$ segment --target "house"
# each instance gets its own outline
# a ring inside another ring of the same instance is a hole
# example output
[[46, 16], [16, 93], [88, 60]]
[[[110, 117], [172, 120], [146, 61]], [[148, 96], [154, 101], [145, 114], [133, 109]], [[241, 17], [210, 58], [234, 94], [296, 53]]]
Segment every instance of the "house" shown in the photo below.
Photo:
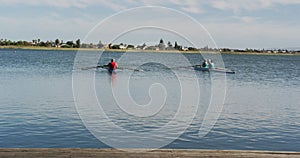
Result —
[[155, 50], [156, 51], [160, 50], [158, 46], [148, 46], [143, 50]]

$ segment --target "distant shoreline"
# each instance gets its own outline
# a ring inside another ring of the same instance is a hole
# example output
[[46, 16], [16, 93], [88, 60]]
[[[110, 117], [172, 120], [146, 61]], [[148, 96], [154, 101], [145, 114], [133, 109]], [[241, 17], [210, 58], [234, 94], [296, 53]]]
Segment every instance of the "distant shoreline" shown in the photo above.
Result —
[[[51, 47], [47, 47], [27, 46], [0, 46], [0, 49], [4, 49], [23, 50], [48, 50], [67, 51], [96, 51], [103, 52], [101, 51], [114, 52], [139, 52], [144, 53], [142, 52], [155, 53], [199, 53], [216, 53], [216, 51], [188, 51], [168, 50], [150, 50], [130, 49], [124, 49], [126, 50], [118, 49], [109, 49], [89, 48], [65, 48]], [[248, 52], [250, 51], [242, 52], [229, 52], [225, 51], [227, 52], [218, 52], [222, 54], [226, 54], [253, 55], [300, 55], [300, 53], [279, 53], [255, 52]]]

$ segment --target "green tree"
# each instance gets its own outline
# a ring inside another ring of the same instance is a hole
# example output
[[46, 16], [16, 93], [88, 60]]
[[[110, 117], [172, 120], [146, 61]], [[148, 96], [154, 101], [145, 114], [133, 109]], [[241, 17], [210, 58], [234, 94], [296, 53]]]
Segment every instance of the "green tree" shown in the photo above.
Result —
[[60, 44], [60, 40], [58, 39], [56, 39], [55, 42], [56, 47]]
[[52, 43], [51, 41], [46, 41], [45, 44], [46, 47], [51, 47]]
[[32, 42], [34, 45], [37, 44], [37, 40], [35, 39], [33, 39]]
[[172, 45], [170, 41], [167, 43], [168, 47], [172, 47]]
[[159, 44], [164, 44], [163, 38], [162, 40], [161, 38]]
[[174, 46], [174, 47], [176, 50], [180, 50], [182, 47], [176, 43], [178, 42], [176, 40]]
[[76, 42], [76, 47], [79, 48], [80, 48], [81, 43], [80, 39], [77, 39]]
[[39, 41], [39, 46], [46, 47], [47, 46], [45, 42], [41, 41], [40, 43]]
[[75, 44], [74, 45], [73, 41], [67, 41], [66, 43], [69, 47], [73, 48]]

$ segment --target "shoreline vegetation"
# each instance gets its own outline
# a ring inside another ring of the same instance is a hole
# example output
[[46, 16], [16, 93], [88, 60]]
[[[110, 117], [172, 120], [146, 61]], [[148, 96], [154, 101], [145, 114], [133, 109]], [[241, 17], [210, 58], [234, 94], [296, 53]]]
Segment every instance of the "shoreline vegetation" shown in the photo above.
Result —
[[0, 46], [0, 49], [10, 49], [14, 51], [21, 50], [38, 50], [53, 51], [57, 50], [58, 51], [86, 51], [113, 52], [127, 52], [125, 53], [132, 52], [139, 52], [144, 53], [142, 52], [149, 53], [156, 53], [154, 52], [161, 53], [215, 53], [217, 52], [223, 54], [237, 54], [260, 55], [300, 55], [300, 52], [286, 53], [282, 53], [262, 52], [242, 51], [244, 52], [230, 51], [226, 51], [206, 50], [202, 50], [188, 51], [168, 50], [150, 50], [130, 49], [115, 49], [95, 48], [66, 48], [48, 47], [28, 46]]
[[65, 43], [61, 40], [57, 39], [53, 42], [54, 41], [48, 41], [44, 42], [39, 39], [30, 41], [31, 42], [25, 41], [13, 41], [5, 39], [6, 40], [0, 39], [0, 49], [11, 49], [15, 51], [19, 49], [28, 50], [61, 50], [65, 51], [69, 50], [74, 51], [88, 51], [125, 52], [148, 52], [171, 53], [215, 53], [217, 52], [223, 54], [242, 54], [265, 55], [300, 55], [300, 50], [275, 49], [271, 50], [271, 49], [264, 50], [266, 49], [257, 50], [259, 49], [248, 49], [250, 48], [242, 49], [218, 48], [210, 48], [207, 46], [200, 48], [188, 47], [179, 45], [175, 42], [174, 47], [169, 40], [166, 46], [161, 38], [157, 45], [152, 46], [148, 46], [144, 43], [143, 45], [137, 45], [137, 46], [130, 44], [123, 44], [125, 43], [115, 44], [110, 43], [108, 44], [103, 44], [100, 40], [98, 44], [89, 43], [89, 44], [81, 43], [80, 39], [76, 40], [76, 42], [68, 41]]

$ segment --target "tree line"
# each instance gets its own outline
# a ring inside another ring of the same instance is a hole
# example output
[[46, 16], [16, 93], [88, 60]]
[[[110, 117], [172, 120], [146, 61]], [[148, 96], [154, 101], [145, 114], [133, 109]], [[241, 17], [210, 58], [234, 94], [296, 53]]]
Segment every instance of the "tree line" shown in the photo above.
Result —
[[[69, 48], [78, 48], [82, 47], [81, 41], [82, 40], [78, 39], [74, 42], [72, 40], [64, 42], [63, 40], [56, 39], [53, 41], [51, 40], [43, 41], [40, 39], [33, 39], [32, 41], [28, 41], [22, 40], [14, 41], [6, 39], [0, 39], [0, 46], [31, 46], [48, 47], [52, 47]], [[86, 44], [83, 45], [86, 46]]]

